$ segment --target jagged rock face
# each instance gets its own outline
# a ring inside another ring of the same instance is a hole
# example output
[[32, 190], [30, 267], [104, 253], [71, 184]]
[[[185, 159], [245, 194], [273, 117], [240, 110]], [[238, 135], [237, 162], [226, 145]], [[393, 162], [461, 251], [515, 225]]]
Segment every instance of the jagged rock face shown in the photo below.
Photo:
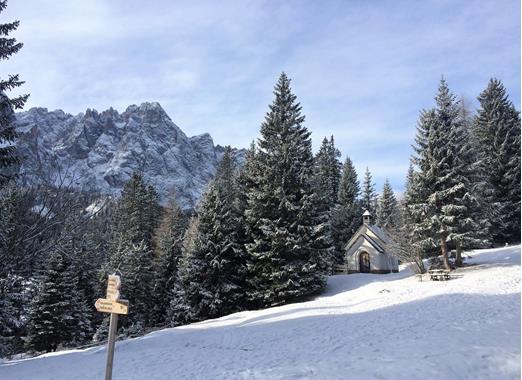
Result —
[[[144, 103], [139, 106], [131, 105], [121, 114], [112, 108], [101, 113], [89, 109], [84, 113], [74, 116], [59, 110], [50, 112], [44, 108], [35, 108], [17, 114], [18, 130], [21, 134], [19, 145], [21, 152], [26, 158], [21, 168], [27, 183], [48, 180], [55, 183], [63, 181], [85, 190], [92, 190], [118, 196], [124, 184], [136, 170], [140, 172], [157, 190], [162, 201], [166, 200], [170, 193], [174, 192], [182, 207], [186, 209], [193, 208], [210, 180], [223, 153], [223, 148], [214, 144], [210, 134], [189, 137], [173, 122], [158, 103]], [[236, 155], [238, 161], [242, 162], [245, 150], [237, 150]]]

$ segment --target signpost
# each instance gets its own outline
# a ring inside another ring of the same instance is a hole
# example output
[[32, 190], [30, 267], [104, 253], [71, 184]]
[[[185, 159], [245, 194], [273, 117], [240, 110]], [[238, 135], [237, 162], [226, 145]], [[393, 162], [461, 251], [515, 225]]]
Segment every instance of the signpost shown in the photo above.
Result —
[[95, 306], [98, 312], [110, 313], [110, 320], [108, 341], [106, 369], [105, 376], [105, 380], [111, 380], [116, 336], [118, 319], [118, 315], [121, 314], [125, 315], [128, 314], [128, 309], [129, 301], [119, 299], [120, 294], [119, 290], [121, 285], [121, 281], [120, 276], [114, 275], [109, 275], [106, 295], [105, 299], [101, 298], [96, 301]]

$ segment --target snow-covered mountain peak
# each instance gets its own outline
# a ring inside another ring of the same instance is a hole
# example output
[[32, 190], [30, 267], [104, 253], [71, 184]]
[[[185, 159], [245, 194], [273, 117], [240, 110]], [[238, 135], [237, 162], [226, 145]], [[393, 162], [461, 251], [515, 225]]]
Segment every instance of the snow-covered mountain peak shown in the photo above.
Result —
[[[88, 190], [97, 190], [117, 196], [134, 171], [140, 172], [155, 186], [163, 200], [174, 190], [183, 208], [192, 208], [214, 174], [217, 163], [222, 153], [222, 147], [215, 147], [211, 136], [207, 133], [189, 138], [172, 120], [158, 102], [145, 102], [139, 105], [129, 105], [122, 114], [112, 108], [99, 112], [91, 108], [75, 116], [68, 114], [61, 110], [49, 111], [45, 108], [34, 108], [17, 114], [18, 129], [22, 134], [20, 145], [22, 152], [27, 158], [21, 169], [28, 174], [29, 181], [36, 182], [43, 176], [48, 177], [50, 173], [63, 176], [65, 172], [75, 186]], [[242, 157], [243, 151], [238, 151], [239, 157]]]

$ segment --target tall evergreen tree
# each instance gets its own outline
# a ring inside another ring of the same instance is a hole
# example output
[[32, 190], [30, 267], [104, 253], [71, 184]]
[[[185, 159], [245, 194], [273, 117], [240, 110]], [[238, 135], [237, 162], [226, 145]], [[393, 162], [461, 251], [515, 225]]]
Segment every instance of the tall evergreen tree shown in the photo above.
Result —
[[488, 186], [488, 191], [484, 192], [485, 203], [491, 205], [489, 218], [491, 222], [491, 231], [493, 235], [493, 241], [497, 244], [520, 241], [520, 148], [520, 127], [520, 114], [509, 99], [502, 82], [496, 79], [491, 79], [487, 87], [479, 96], [480, 107], [474, 125], [474, 134], [478, 142], [479, 157]]
[[319, 151], [315, 157], [314, 168], [314, 183], [317, 195], [325, 210], [329, 210], [337, 203], [339, 190], [339, 186], [341, 175], [341, 164], [339, 160], [340, 154], [339, 150], [335, 147], [333, 135], [330, 139], [324, 138]]
[[[392, 229], [392, 238], [399, 246], [399, 250], [406, 252], [417, 265], [421, 274], [425, 270], [423, 261], [426, 255], [436, 246], [431, 236], [425, 236], [428, 230], [425, 226], [426, 215], [426, 211], [424, 198], [427, 192], [420, 186], [421, 182], [419, 178], [419, 173], [415, 173], [413, 163], [416, 158], [412, 158], [407, 174], [404, 198], [402, 202], [401, 225]], [[423, 140], [424, 122], [422, 113], [417, 132], [417, 141]]]
[[279, 304], [314, 293], [324, 287], [325, 279], [321, 269], [321, 261], [324, 256], [321, 241], [324, 237], [320, 228], [322, 222], [317, 209], [313, 189], [313, 158], [311, 147], [310, 133], [302, 124], [305, 118], [301, 113], [301, 108], [290, 88], [290, 80], [283, 72], [275, 87], [275, 98], [261, 127], [261, 133], [255, 158], [258, 169], [255, 184], [248, 192], [248, 204], [246, 212], [246, 221], [253, 241], [247, 247], [250, 260], [249, 264], [251, 289], [250, 297], [256, 306]]
[[[431, 155], [431, 151], [433, 143], [431, 137], [434, 133], [436, 121], [436, 114], [434, 109], [421, 111], [417, 126], [417, 130], [415, 138], [414, 150], [415, 154], [411, 157], [411, 164], [407, 179], [407, 183], [404, 202], [405, 206], [404, 213], [406, 225], [408, 229], [411, 241], [418, 247], [419, 254], [424, 256], [433, 253], [439, 245], [434, 236], [433, 227], [430, 222], [431, 215], [435, 212], [429, 201], [430, 191], [433, 189], [436, 179], [433, 175]], [[418, 169], [414, 172], [414, 165]]]
[[107, 266], [103, 268], [100, 279], [102, 292], [106, 287], [107, 275], [119, 272], [122, 277], [122, 295], [129, 299], [133, 306], [126, 318], [122, 320], [122, 326], [138, 332], [143, 328], [152, 323], [150, 314], [153, 285], [154, 233], [159, 219], [159, 210], [156, 191], [144, 181], [141, 175], [134, 173], [131, 178], [124, 186], [121, 197], [118, 202], [115, 218], [116, 225], [111, 245], [109, 261]]
[[[15, 141], [17, 134], [15, 127], [15, 119], [14, 110], [22, 108], [27, 100], [28, 95], [23, 95], [10, 99], [6, 94], [6, 92], [22, 85], [24, 82], [20, 80], [18, 74], [8, 75], [8, 78], [0, 78], [0, 187], [13, 177], [12, 165], [18, 163], [20, 158], [16, 152]], [[9, 34], [17, 29], [19, 25], [19, 20], [13, 22], [0, 24], [0, 60], [6, 60], [16, 53], [22, 48], [23, 44], [16, 41], [16, 39], [9, 37]], [[4, 11], [7, 5], [7, 0], [0, 0], [0, 14]]]
[[170, 201], [170, 204], [163, 217], [156, 235], [156, 245], [157, 253], [154, 263], [154, 290], [153, 292], [155, 301], [152, 311], [152, 323], [155, 325], [164, 325], [168, 320], [168, 316], [169, 304], [176, 284], [178, 272], [178, 264], [182, 254], [182, 245], [186, 224], [186, 217], [173, 196]]
[[193, 221], [184, 243], [183, 257], [180, 264], [178, 277], [180, 285], [175, 291], [172, 307], [173, 324], [218, 317], [243, 309], [246, 301], [245, 283], [246, 279], [246, 253], [241, 241], [242, 222], [238, 207], [237, 172], [233, 160], [231, 148], [227, 147], [217, 169], [216, 175], [203, 196], [198, 207], [197, 216]]
[[472, 122], [465, 103], [460, 100], [460, 122], [450, 132], [450, 140], [453, 144], [456, 153], [453, 167], [454, 171], [453, 176], [455, 181], [463, 185], [464, 191], [457, 193], [454, 202], [456, 208], [455, 215], [455, 229], [449, 237], [456, 250], [455, 266], [462, 266], [462, 253], [463, 249], [483, 248], [489, 244], [490, 224], [487, 209], [482, 198], [482, 191], [486, 188], [478, 160], [477, 147], [471, 134]]
[[367, 166], [365, 173], [363, 184], [362, 197], [362, 206], [364, 210], [368, 210], [372, 215], [375, 215], [376, 207], [376, 200], [375, 185], [373, 182], [371, 174]]
[[420, 239], [419, 244], [426, 246], [433, 242], [439, 245], [442, 253], [444, 266], [449, 269], [448, 248], [448, 243], [456, 243], [463, 241], [473, 223], [470, 222], [472, 194], [466, 167], [469, 162], [465, 157], [469, 152], [466, 144], [463, 123], [460, 113], [460, 105], [449, 89], [443, 78], [439, 86], [439, 91], [436, 97], [436, 109], [422, 112], [417, 133], [415, 149], [416, 153], [414, 160], [420, 170], [415, 176], [415, 202], [409, 206], [416, 218], [415, 231]]
[[323, 240], [317, 243], [322, 245], [324, 255], [322, 265], [324, 271], [330, 273], [336, 261], [332, 227], [332, 214], [334, 206], [337, 204], [339, 189], [339, 185], [341, 174], [341, 164], [338, 159], [340, 152], [335, 146], [333, 135], [330, 139], [324, 138], [319, 151], [315, 157], [314, 164], [314, 186], [316, 203], [316, 207], [321, 219], [321, 223], [318, 233], [323, 236]]
[[339, 203], [344, 206], [347, 207], [355, 203], [360, 194], [360, 187], [359, 182], [357, 177], [357, 173], [350, 158], [347, 157], [344, 164], [342, 168], [342, 175], [339, 188], [339, 193], [338, 195]]
[[61, 346], [73, 346], [85, 341], [92, 335], [91, 325], [88, 318], [89, 308], [86, 303], [84, 297], [79, 291], [78, 281], [70, 259], [61, 254], [60, 249], [56, 249], [50, 255], [45, 264], [38, 281], [36, 295], [30, 306], [29, 327], [26, 343], [28, 349], [32, 351], [54, 351]]
[[352, 163], [351, 159], [347, 157], [342, 169], [342, 174], [339, 187], [338, 202], [332, 212], [332, 233], [335, 249], [335, 256], [337, 264], [342, 264], [344, 259], [344, 246], [361, 225], [361, 217], [363, 212], [359, 198], [360, 192], [360, 187], [356, 171]]
[[384, 184], [382, 193], [379, 199], [378, 204], [376, 224], [382, 228], [388, 229], [392, 227], [397, 224], [398, 220], [398, 207], [396, 198], [392, 188], [387, 178]]

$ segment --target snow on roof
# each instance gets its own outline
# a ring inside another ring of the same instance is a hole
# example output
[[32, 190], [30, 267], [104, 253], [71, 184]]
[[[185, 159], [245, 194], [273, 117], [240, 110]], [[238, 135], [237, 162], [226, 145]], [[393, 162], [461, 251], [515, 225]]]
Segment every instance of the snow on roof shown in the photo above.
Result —
[[371, 216], [371, 214], [368, 210], [365, 210], [364, 214], [363, 212], [363, 216]]

